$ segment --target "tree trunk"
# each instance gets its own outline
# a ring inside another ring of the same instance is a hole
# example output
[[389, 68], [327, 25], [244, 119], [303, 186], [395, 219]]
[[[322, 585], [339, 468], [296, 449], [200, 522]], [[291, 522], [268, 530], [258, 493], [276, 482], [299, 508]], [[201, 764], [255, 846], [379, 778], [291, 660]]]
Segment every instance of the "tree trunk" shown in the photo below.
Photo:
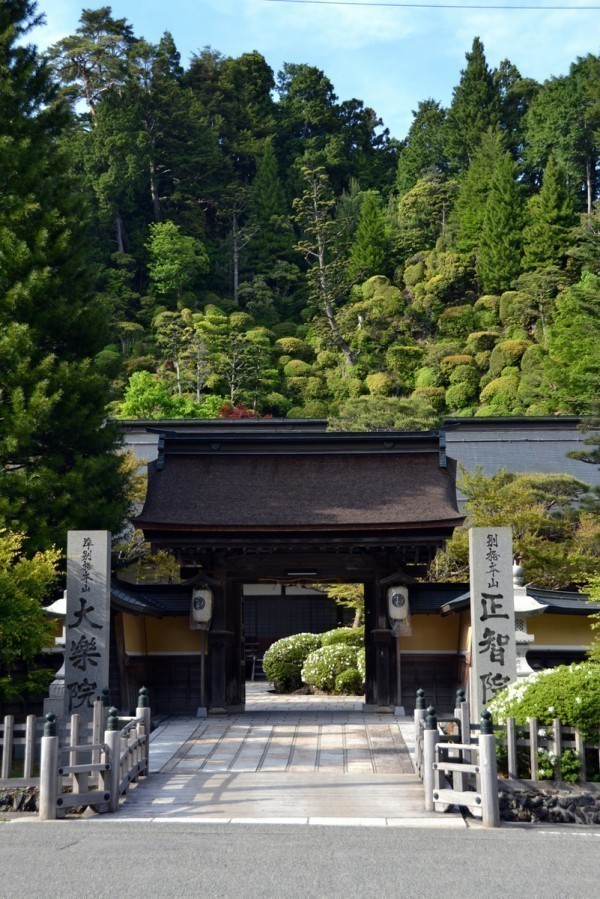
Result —
[[318, 255], [319, 279], [326, 317], [336, 343], [340, 349], [349, 365], [352, 366], [356, 363], [355, 357], [340, 332], [337, 324], [329, 287], [326, 274], [325, 255], [325, 248], [322, 240], [319, 234], [318, 239]]
[[235, 305], [238, 305], [239, 287], [239, 268], [240, 246], [240, 234], [237, 215], [235, 210], [232, 221], [232, 255], [233, 277], [233, 300]]
[[154, 160], [150, 159], [149, 163], [150, 175], [150, 188], [153, 212], [153, 217], [156, 222], [160, 221], [161, 211], [160, 201], [156, 179], [156, 170]]
[[117, 246], [119, 253], [125, 253], [125, 247], [123, 229], [122, 220], [119, 214], [117, 214], [115, 219], [115, 223]]

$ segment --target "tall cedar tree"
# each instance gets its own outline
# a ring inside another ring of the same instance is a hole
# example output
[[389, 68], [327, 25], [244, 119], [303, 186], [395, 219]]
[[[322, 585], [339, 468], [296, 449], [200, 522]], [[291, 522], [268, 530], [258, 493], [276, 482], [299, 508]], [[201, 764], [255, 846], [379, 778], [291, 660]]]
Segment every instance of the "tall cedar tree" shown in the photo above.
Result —
[[486, 204], [480, 244], [477, 269], [484, 291], [491, 293], [508, 289], [520, 271], [522, 248], [522, 202], [520, 186], [517, 181], [517, 166], [507, 151], [494, 171]]
[[571, 230], [575, 224], [574, 207], [569, 194], [563, 169], [550, 157], [544, 172], [541, 190], [529, 200], [527, 207], [527, 220], [523, 235], [524, 243], [524, 263], [526, 268], [541, 269], [552, 266], [563, 267], [571, 239]]
[[413, 119], [404, 146], [400, 152], [398, 162], [396, 184], [397, 191], [401, 195], [412, 189], [418, 180], [427, 172], [445, 173], [448, 167], [445, 151], [445, 132], [446, 110], [435, 100], [429, 99], [419, 103], [417, 110], [413, 112]]
[[97, 527], [118, 530], [126, 512], [125, 485], [115, 447], [115, 432], [103, 426], [106, 386], [90, 360], [101, 348], [105, 324], [91, 306], [91, 286], [86, 272], [85, 215], [59, 139], [69, 123], [68, 109], [59, 100], [45, 63], [40, 61], [35, 47], [24, 45], [24, 38], [41, 19], [32, 0], [5, 0], [0, 7], [0, 383], [2, 410], [0, 418], [0, 462], [2, 474], [0, 526], [8, 524], [29, 534], [28, 551], [65, 543], [67, 528]]
[[452, 103], [447, 115], [446, 148], [452, 170], [457, 173], [462, 173], [467, 169], [479, 145], [484, 132], [499, 125], [500, 119], [500, 91], [493, 74], [486, 62], [482, 41], [477, 36], [473, 42], [471, 52], [466, 54], [467, 66], [461, 73], [460, 84], [454, 88]]

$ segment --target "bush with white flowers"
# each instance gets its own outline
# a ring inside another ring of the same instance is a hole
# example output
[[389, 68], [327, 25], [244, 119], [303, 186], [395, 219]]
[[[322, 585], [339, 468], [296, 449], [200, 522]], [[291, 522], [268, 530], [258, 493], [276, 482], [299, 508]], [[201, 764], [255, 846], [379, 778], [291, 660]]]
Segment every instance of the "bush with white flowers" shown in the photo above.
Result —
[[600, 727], [600, 663], [584, 662], [541, 671], [526, 679], [521, 679], [498, 693], [488, 707], [496, 723], [503, 725], [508, 717], [514, 717], [517, 724], [525, 725], [530, 718], [537, 718], [540, 724], [550, 725], [555, 717], [564, 725], [577, 727], [587, 734], [591, 734]]
[[301, 670], [309, 654], [321, 645], [321, 635], [306, 633], [301, 633], [281, 639], [272, 644], [265, 653], [263, 659], [263, 669], [267, 679], [272, 682], [276, 691], [280, 693], [288, 693], [299, 689], [302, 685]]
[[316, 689], [326, 693], [336, 693], [336, 680], [345, 670], [357, 668], [357, 648], [340, 644], [333, 644], [317, 649], [309, 655], [302, 669], [301, 676], [304, 683]]

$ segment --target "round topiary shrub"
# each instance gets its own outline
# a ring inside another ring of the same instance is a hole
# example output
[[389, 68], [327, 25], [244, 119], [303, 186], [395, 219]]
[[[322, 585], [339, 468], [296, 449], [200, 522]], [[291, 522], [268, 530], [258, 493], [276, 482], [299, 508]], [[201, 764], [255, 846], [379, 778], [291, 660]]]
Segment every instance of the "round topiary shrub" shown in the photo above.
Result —
[[342, 695], [355, 695], [360, 696], [364, 694], [363, 685], [363, 679], [357, 668], [349, 668], [337, 676], [335, 680], [335, 693]]
[[564, 725], [580, 728], [585, 734], [589, 734], [600, 726], [600, 665], [591, 661], [578, 664], [564, 665], [538, 672], [526, 679], [522, 679], [499, 692], [488, 706], [496, 723], [504, 724], [507, 717], [514, 717], [517, 724], [525, 725], [529, 718], [536, 717], [541, 724], [548, 725], [557, 717]]
[[324, 646], [311, 652], [308, 656], [302, 668], [301, 677], [304, 683], [322, 692], [335, 693], [336, 678], [346, 670], [357, 666], [357, 650], [353, 647], [340, 644]]
[[364, 646], [364, 635], [365, 631], [364, 626], [354, 628], [348, 627], [342, 627], [326, 632], [321, 635], [321, 642], [322, 646], [341, 644], [358, 648]]
[[320, 635], [301, 633], [275, 641], [263, 656], [263, 669], [268, 680], [272, 682], [277, 693], [288, 693], [298, 689], [302, 686], [302, 668], [308, 656], [322, 644]]
[[390, 376], [383, 372], [376, 372], [368, 375], [365, 379], [365, 383], [371, 395], [379, 395], [388, 396], [391, 394], [393, 387], [393, 382]]

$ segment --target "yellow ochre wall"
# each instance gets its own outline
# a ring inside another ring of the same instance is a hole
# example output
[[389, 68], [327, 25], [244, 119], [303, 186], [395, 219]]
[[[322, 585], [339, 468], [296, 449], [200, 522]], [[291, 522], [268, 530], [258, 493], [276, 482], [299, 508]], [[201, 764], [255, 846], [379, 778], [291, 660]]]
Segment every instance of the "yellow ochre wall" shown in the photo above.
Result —
[[430, 615], [411, 615], [412, 636], [401, 636], [400, 651], [427, 652], [439, 652], [448, 651], [457, 652], [459, 648], [458, 642], [459, 634], [459, 616], [454, 615], [443, 618], [439, 615], [434, 614]]
[[190, 630], [188, 617], [174, 617], [156, 618], [148, 616], [135, 616], [124, 614], [123, 619], [126, 652], [133, 655], [159, 653], [198, 653], [200, 648], [200, 640], [198, 632]]
[[535, 639], [530, 648], [535, 649], [536, 645], [545, 646], [573, 646], [573, 648], [587, 647], [591, 644], [593, 637], [590, 624], [590, 619], [586, 616], [562, 615], [551, 615], [547, 613], [536, 617], [530, 617], [526, 621], [528, 631], [534, 635]]

